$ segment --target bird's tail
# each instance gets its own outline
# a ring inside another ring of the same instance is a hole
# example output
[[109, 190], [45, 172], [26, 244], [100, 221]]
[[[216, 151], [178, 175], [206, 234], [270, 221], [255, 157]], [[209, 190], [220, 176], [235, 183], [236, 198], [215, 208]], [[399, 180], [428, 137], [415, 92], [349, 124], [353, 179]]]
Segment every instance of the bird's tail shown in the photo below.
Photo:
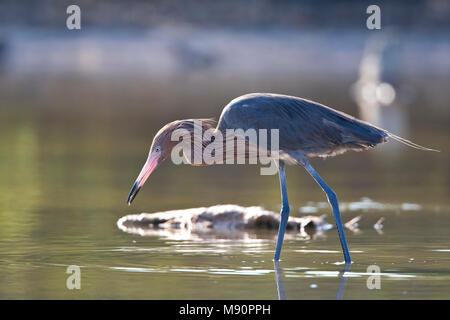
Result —
[[403, 144], [416, 149], [427, 151], [439, 152], [441, 151], [437, 150], [429, 148], [424, 147], [413, 142], [398, 136], [393, 134], [389, 132], [385, 132], [389, 135], [387, 136]]

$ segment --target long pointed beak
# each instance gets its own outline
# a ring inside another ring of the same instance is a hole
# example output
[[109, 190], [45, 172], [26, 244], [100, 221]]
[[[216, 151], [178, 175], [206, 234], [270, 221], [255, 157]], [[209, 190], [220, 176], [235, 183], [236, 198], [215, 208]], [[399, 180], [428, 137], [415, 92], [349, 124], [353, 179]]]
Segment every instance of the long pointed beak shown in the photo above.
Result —
[[137, 178], [130, 191], [129, 196], [128, 194], [127, 204], [130, 205], [142, 187], [145, 182], [156, 167], [158, 163], [159, 155], [157, 154], [153, 154], [155, 155], [150, 155], [147, 160]]

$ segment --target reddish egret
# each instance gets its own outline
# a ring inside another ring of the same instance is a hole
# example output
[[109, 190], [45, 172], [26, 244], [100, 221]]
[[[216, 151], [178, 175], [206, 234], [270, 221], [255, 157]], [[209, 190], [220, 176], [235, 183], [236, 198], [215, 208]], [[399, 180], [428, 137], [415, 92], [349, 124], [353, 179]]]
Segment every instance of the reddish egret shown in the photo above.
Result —
[[[417, 149], [434, 151], [397, 136], [385, 130], [359, 120], [351, 116], [315, 102], [296, 97], [276, 94], [255, 93], [245, 95], [232, 100], [223, 110], [215, 130], [224, 133], [228, 129], [256, 129], [279, 129], [279, 147], [280, 157], [278, 170], [280, 182], [282, 201], [281, 216], [275, 253], [274, 260], [279, 260], [286, 227], [290, 211], [288, 200], [285, 170], [285, 163], [297, 163], [304, 167], [325, 192], [332, 209], [336, 224], [344, 257], [346, 263], [350, 263], [351, 259], [344, 233], [336, 194], [315, 171], [308, 161], [308, 157], [324, 157], [337, 155], [349, 150], [361, 151], [371, 148], [380, 143], [386, 142], [388, 138], [392, 138], [404, 144]], [[153, 140], [147, 160], [129, 194], [127, 204], [131, 203], [149, 176], [162, 161], [167, 158], [177, 143], [170, 138], [175, 129], [183, 128], [194, 134], [194, 119], [172, 121], [158, 131]], [[213, 128], [211, 121], [202, 121], [203, 130]], [[202, 141], [203, 147], [212, 141]]]

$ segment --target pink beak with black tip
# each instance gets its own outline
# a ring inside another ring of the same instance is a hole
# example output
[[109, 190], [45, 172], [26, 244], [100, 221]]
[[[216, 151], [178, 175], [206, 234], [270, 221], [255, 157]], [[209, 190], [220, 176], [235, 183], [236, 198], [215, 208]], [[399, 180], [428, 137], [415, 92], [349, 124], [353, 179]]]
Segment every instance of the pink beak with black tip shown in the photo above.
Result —
[[142, 187], [143, 185], [150, 175], [154, 170], [158, 164], [159, 158], [159, 154], [151, 154], [148, 158], [132, 187], [127, 200], [127, 204], [130, 205]]

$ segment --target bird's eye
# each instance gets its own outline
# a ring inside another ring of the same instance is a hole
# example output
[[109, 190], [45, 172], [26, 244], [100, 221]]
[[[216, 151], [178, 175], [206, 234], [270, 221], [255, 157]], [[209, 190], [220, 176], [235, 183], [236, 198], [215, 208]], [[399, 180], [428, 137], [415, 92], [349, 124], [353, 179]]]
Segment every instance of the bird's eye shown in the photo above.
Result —
[[160, 152], [161, 149], [158, 145], [155, 149], [156, 152]]

